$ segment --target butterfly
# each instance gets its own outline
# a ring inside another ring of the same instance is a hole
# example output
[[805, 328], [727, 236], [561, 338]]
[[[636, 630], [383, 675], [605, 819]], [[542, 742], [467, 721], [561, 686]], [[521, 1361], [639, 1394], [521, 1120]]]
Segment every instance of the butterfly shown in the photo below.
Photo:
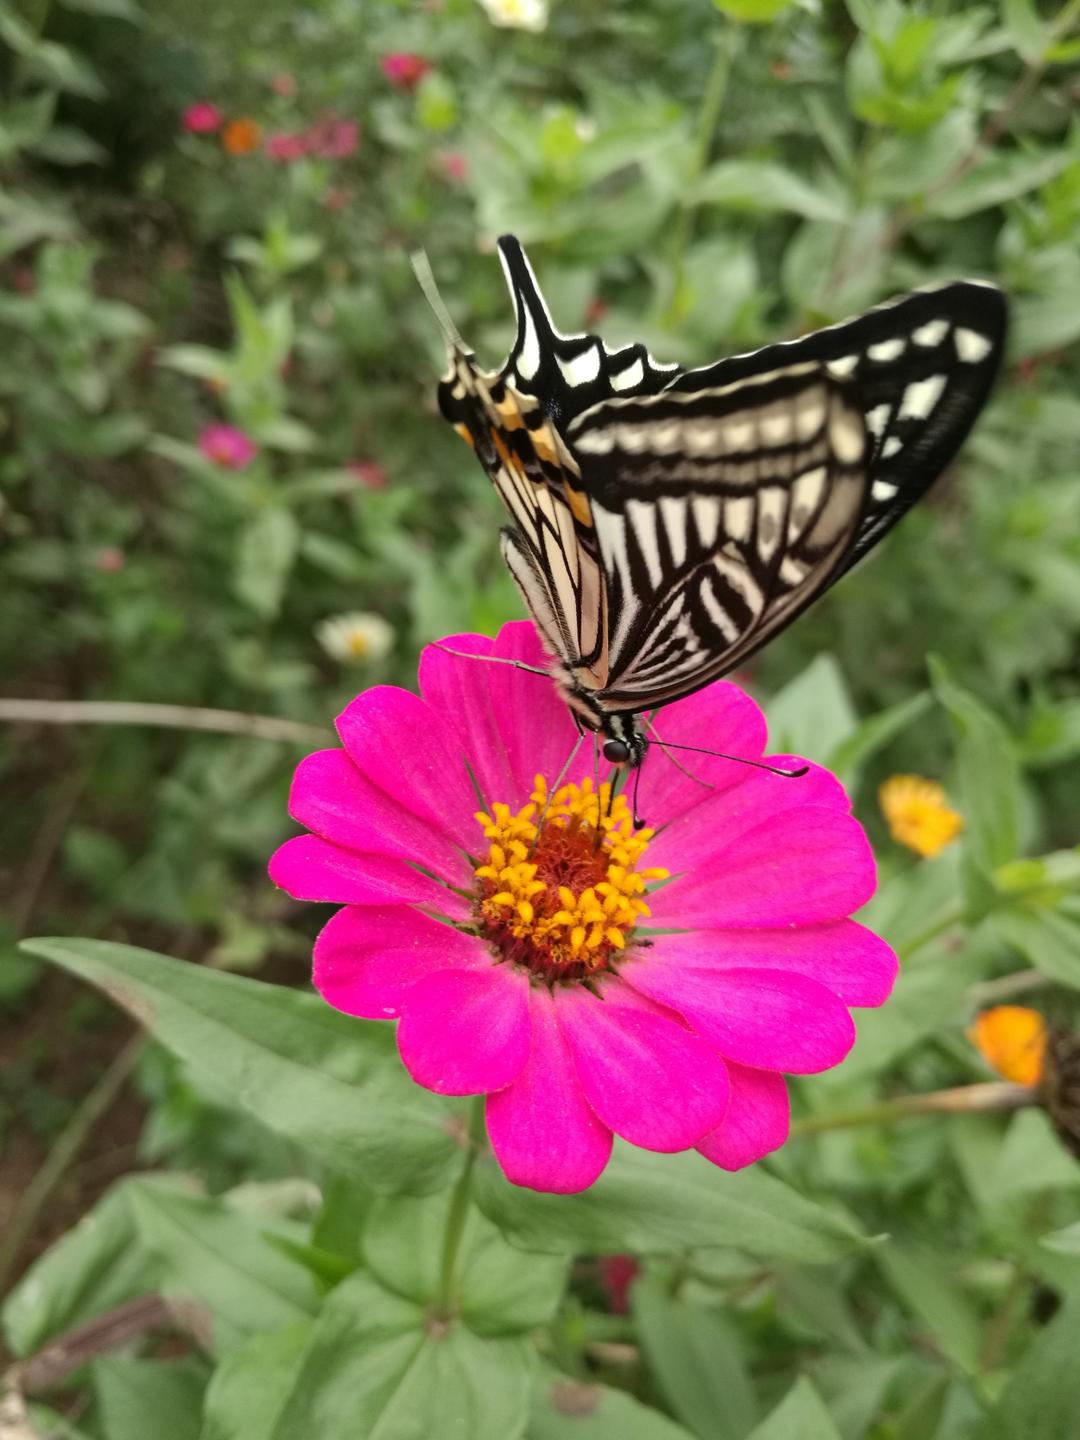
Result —
[[501, 369], [485, 371], [458, 335], [421, 260], [417, 270], [447, 339], [450, 367], [437, 389], [440, 411], [475, 451], [510, 515], [502, 536], [502, 554], [547, 647], [559, 660], [553, 676], [580, 729], [598, 734], [605, 760], [618, 767], [640, 766], [649, 742], [640, 717], [709, 684], [749, 658], [873, 547], [927, 490], [959, 450], [989, 394], [1003, 353], [1007, 308], [1003, 293], [990, 283], [964, 280], [922, 290], [816, 332], [691, 370], [657, 363], [641, 343], [610, 350], [596, 334], [563, 335], [556, 329], [523, 248], [507, 235], [497, 245], [518, 318], [516, 339]]

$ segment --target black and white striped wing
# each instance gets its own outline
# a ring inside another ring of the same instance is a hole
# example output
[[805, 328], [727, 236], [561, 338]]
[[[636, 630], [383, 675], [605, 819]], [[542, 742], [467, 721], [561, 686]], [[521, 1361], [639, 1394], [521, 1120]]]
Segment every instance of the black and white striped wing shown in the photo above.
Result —
[[858, 393], [852, 382], [811, 361], [717, 387], [605, 401], [580, 415], [567, 427], [566, 442], [580, 468], [607, 592], [608, 673], [597, 699], [607, 710], [639, 711], [689, 693], [732, 669], [787, 623], [825, 587], [846, 561], [865, 510], [871, 448]]
[[989, 395], [1003, 356], [1007, 319], [1006, 299], [998, 287], [978, 281], [960, 281], [924, 290], [879, 306], [858, 317], [793, 340], [725, 359], [707, 368], [683, 372], [668, 387], [675, 393], [692, 393], [800, 362], [826, 363], [832, 373], [852, 381], [857, 389], [870, 441], [870, 485], [866, 508], [842, 572], [859, 560], [929, 488], [958, 452]]

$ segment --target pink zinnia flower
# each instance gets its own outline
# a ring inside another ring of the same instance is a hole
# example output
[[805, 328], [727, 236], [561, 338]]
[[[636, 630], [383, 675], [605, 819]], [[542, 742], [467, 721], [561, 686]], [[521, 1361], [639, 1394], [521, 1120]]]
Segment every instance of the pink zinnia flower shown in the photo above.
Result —
[[210, 133], [216, 131], [222, 124], [224, 116], [220, 109], [206, 100], [191, 105], [183, 112], [182, 126], [188, 133]]
[[395, 52], [383, 56], [380, 60], [380, 68], [385, 78], [397, 88], [412, 91], [432, 68], [429, 62], [419, 55], [411, 52]]
[[257, 446], [243, 431], [231, 425], [220, 423], [205, 426], [199, 435], [198, 448], [207, 459], [224, 468], [239, 470], [250, 464], [257, 454]]
[[278, 95], [285, 98], [292, 98], [297, 92], [298, 87], [296, 79], [290, 72], [280, 72], [272, 77], [270, 84], [271, 89]]
[[108, 574], [117, 573], [125, 567], [126, 557], [122, 548], [115, 546], [105, 546], [95, 550], [92, 557], [94, 566], [98, 571]]
[[[599, 806], [585, 746], [551, 795], [577, 737], [569, 713], [551, 685], [535, 675], [428, 647], [420, 660], [420, 695], [379, 686], [355, 699], [336, 721], [343, 748], [317, 752], [300, 763], [291, 792], [290, 813], [313, 832], [286, 842], [270, 862], [273, 881], [297, 898], [341, 905], [315, 942], [314, 982], [335, 1009], [371, 1019], [397, 1019], [400, 1057], [416, 1082], [443, 1095], [485, 1094], [488, 1135], [509, 1180], [544, 1191], [577, 1192], [595, 1181], [608, 1161], [614, 1133], [643, 1148], [670, 1153], [693, 1147], [724, 1169], [743, 1168], [783, 1144], [789, 1130], [785, 1073], [810, 1074], [839, 1064], [856, 1037], [848, 1007], [882, 1004], [895, 980], [896, 958], [881, 939], [847, 917], [874, 893], [875, 867], [869, 845], [836, 778], [817, 766], [801, 779], [783, 778], [717, 757], [693, 755], [687, 775], [655, 748], [645, 761], [640, 800], [655, 827], [634, 832], [626, 801], [602, 787]], [[660, 737], [758, 759], [766, 744], [765, 721], [757, 706], [731, 683], [719, 683], [662, 710]], [[474, 654], [547, 664], [531, 624], [505, 626], [495, 641], [467, 634], [447, 643]]]
[[322, 158], [335, 159], [348, 158], [358, 150], [360, 138], [360, 128], [357, 122], [330, 116], [321, 120], [307, 131], [305, 139], [309, 152]]
[[439, 152], [436, 157], [437, 166], [443, 178], [452, 184], [464, 184], [468, 178], [468, 162], [466, 157], [462, 152], [454, 150], [445, 150]]
[[274, 133], [266, 138], [265, 147], [270, 158], [281, 163], [288, 163], [300, 159], [308, 152], [309, 142], [305, 135], [298, 133], [282, 133]]

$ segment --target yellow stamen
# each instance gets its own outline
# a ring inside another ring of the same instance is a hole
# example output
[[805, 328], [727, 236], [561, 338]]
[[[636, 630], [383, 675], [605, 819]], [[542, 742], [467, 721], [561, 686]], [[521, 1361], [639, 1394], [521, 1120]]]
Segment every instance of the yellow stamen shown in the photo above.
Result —
[[636, 830], [624, 795], [613, 797], [606, 782], [597, 790], [590, 778], [567, 784], [550, 796], [545, 778], [537, 774], [531, 802], [515, 813], [501, 801], [493, 804], [489, 813], [477, 812], [476, 819], [488, 843], [488, 852], [474, 871], [478, 882], [478, 916], [485, 936], [498, 952], [550, 980], [580, 977], [607, 968], [626, 951], [637, 923], [650, 913], [644, 897], [649, 882], [667, 878], [669, 872], [659, 867], [636, 870], [654, 833], [651, 829]]
[[965, 826], [962, 816], [948, 806], [943, 788], [934, 782], [912, 775], [896, 775], [887, 780], [880, 788], [879, 801], [893, 839], [925, 857], [933, 857], [956, 838]]

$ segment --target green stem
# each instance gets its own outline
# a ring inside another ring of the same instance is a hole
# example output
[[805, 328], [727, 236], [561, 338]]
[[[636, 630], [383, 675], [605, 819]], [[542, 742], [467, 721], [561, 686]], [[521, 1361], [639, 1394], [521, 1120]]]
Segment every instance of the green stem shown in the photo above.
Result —
[[476, 1162], [486, 1143], [486, 1133], [484, 1123], [484, 1096], [479, 1096], [474, 1100], [471, 1112], [466, 1154], [462, 1171], [451, 1195], [444, 1232], [438, 1289], [435, 1302], [437, 1310], [447, 1316], [453, 1309], [457, 1284], [457, 1265], [471, 1207], [472, 1176]]
[[[703, 95], [695, 130], [694, 150], [689, 172], [685, 178], [686, 189], [702, 174], [709, 161], [712, 144], [722, 108], [732, 64], [740, 36], [739, 27], [733, 26], [717, 40], [716, 52]], [[673, 325], [680, 317], [680, 300], [683, 287], [685, 253], [693, 234], [694, 208], [683, 199], [680, 204], [672, 245], [672, 287], [666, 322]]]
[[803, 1117], [792, 1122], [790, 1130], [791, 1138], [874, 1124], [891, 1124], [912, 1115], [939, 1113], [963, 1114], [1018, 1109], [1037, 1103], [1038, 1091], [1036, 1087], [1019, 1085], [1009, 1082], [987, 1082], [920, 1094], [900, 1096], [863, 1108]]
[[929, 925], [905, 943], [896, 947], [898, 956], [901, 961], [908, 959], [916, 952], [945, 932], [963, 923], [965, 916], [963, 907], [957, 907]]

